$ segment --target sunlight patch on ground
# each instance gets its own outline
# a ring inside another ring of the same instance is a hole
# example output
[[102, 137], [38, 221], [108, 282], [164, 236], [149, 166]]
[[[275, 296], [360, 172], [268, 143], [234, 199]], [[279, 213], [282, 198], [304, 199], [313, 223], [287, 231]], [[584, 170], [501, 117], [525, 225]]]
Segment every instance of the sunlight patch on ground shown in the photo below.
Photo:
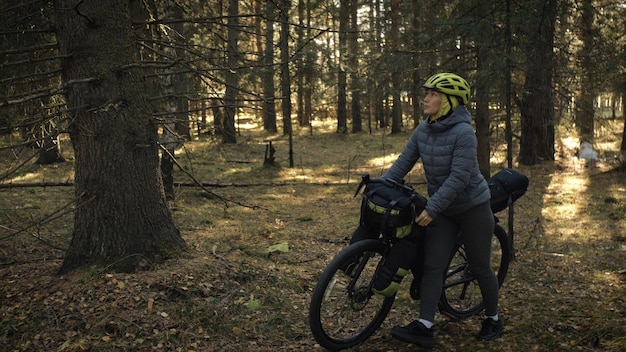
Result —
[[284, 182], [295, 181], [301, 181], [305, 183], [309, 182], [314, 183], [330, 183], [334, 184], [339, 183], [355, 183], [360, 176], [362, 174], [356, 170], [347, 170], [343, 168], [331, 165], [325, 167], [311, 168], [300, 168], [296, 167], [292, 168], [284, 168], [278, 173], [276, 181]]
[[578, 194], [582, 193], [586, 191], [588, 186], [589, 180], [585, 178], [578, 175], [568, 175], [570, 176], [565, 176], [558, 178], [553, 178], [551, 183], [559, 183], [559, 189], [564, 193], [571, 193]]
[[[582, 195], [587, 189], [589, 181], [579, 175], [565, 175], [561, 177], [553, 177], [544, 196], [544, 204], [549, 205], [542, 208], [543, 216], [547, 219], [553, 219], [555, 227], [555, 238], [562, 240], [567, 240], [585, 233], [583, 230], [589, 220], [586, 211], [579, 202], [571, 201], [570, 198], [577, 198], [577, 195]], [[576, 220], [577, 226], [571, 227], [571, 220]], [[564, 228], [559, 228], [561, 223], [566, 224]]]
[[39, 173], [29, 173], [22, 175], [11, 179], [11, 182], [18, 182], [33, 181], [37, 181], [41, 179], [41, 174]]
[[367, 163], [368, 166], [374, 168], [380, 169], [381, 168], [386, 168], [390, 167], [392, 163], [396, 160], [399, 154], [395, 153], [392, 153], [387, 155], [379, 157], [374, 157], [369, 159]]
[[259, 127], [258, 124], [259, 123], [251, 122], [247, 122], [245, 123], [238, 123], [237, 126], [239, 129], [243, 129], [248, 130], [256, 129]]

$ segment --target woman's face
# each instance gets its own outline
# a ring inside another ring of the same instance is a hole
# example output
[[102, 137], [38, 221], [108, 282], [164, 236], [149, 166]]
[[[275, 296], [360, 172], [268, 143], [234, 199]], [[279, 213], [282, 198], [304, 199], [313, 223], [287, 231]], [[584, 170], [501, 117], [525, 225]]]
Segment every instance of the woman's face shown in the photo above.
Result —
[[425, 97], [423, 101], [424, 105], [424, 114], [430, 116], [437, 114], [440, 108], [441, 103], [443, 94], [438, 91], [432, 89], [428, 89]]

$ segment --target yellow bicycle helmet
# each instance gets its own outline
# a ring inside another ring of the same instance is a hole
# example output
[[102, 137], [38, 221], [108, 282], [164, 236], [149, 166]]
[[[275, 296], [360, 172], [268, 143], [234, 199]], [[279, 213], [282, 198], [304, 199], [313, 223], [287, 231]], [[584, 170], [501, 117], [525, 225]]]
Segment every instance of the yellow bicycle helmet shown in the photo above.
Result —
[[424, 83], [423, 87], [429, 89], [433, 89], [441, 92], [445, 94], [459, 97], [463, 105], [467, 105], [470, 97], [470, 86], [464, 78], [452, 73], [439, 73], [432, 76]]

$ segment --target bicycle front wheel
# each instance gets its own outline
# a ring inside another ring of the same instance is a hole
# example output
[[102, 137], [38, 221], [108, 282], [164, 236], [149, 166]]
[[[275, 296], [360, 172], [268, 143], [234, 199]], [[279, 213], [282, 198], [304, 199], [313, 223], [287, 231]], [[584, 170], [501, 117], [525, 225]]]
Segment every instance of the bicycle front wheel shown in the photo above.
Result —
[[322, 273], [313, 291], [309, 311], [309, 322], [312, 333], [317, 342], [323, 347], [330, 350], [341, 350], [355, 346], [363, 342], [375, 332], [385, 319], [393, 304], [395, 297], [386, 298], [373, 292], [372, 287], [376, 271], [387, 248], [383, 242], [376, 240], [364, 240], [352, 244], [337, 255]]
[[[478, 283], [473, 275], [463, 245], [457, 244], [451, 257], [447, 271], [444, 280], [444, 285], [442, 295], [439, 304], [439, 309], [442, 314], [455, 319], [463, 319], [478, 313], [484, 308], [482, 297]], [[492, 246], [491, 257], [492, 267], [497, 277], [500, 287], [503, 284], [511, 258], [511, 248], [509, 238], [505, 231], [500, 225], [496, 224], [494, 230], [494, 235], [492, 239]]]

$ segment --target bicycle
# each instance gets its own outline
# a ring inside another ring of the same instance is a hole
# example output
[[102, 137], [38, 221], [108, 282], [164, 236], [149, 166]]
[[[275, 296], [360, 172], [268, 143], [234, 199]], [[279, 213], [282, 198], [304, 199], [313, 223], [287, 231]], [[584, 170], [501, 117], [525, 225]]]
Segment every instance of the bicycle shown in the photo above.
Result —
[[[377, 239], [366, 239], [353, 243], [337, 254], [322, 273], [313, 291], [309, 311], [309, 324], [315, 340], [323, 347], [329, 350], [342, 350], [361, 344], [371, 336], [381, 325], [390, 311], [396, 296], [386, 297], [374, 293], [373, 289], [374, 281], [388, 254], [394, 239], [383, 236]], [[444, 279], [443, 291], [438, 306], [439, 312], [452, 319], [465, 319], [483, 310], [482, 297], [476, 280], [472, 275], [462, 242], [457, 242], [451, 255]], [[507, 273], [512, 254], [512, 249], [509, 237], [504, 229], [497, 222], [495, 215], [496, 222], [492, 244], [492, 265], [501, 287]], [[360, 258], [348, 275], [344, 269], [354, 262], [354, 258]]]

